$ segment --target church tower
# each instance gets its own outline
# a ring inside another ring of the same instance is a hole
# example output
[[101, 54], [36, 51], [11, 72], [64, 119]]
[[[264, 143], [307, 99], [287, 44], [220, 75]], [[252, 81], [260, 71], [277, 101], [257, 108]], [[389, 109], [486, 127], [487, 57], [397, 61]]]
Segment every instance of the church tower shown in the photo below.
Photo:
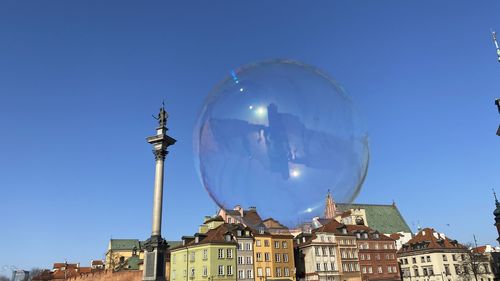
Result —
[[499, 237], [498, 236], [497, 240], [500, 244], [500, 203], [497, 198], [496, 193], [494, 190], [493, 193], [494, 195], [496, 208], [493, 213], [495, 217], [495, 223], [494, 225], [496, 226]]
[[325, 207], [324, 216], [325, 219], [334, 219], [337, 213], [336, 205], [330, 193], [330, 190], [328, 190]]

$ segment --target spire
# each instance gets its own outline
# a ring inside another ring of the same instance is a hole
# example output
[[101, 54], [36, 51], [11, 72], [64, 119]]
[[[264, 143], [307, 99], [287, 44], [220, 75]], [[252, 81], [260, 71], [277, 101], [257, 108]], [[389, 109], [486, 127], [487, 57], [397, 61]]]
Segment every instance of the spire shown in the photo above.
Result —
[[335, 203], [330, 193], [330, 190], [328, 190], [325, 206], [324, 217], [327, 219], [334, 219], [337, 212]]
[[500, 206], [500, 204], [497, 198], [496, 193], [494, 189], [492, 189], [495, 200], [495, 204], [498, 209]]

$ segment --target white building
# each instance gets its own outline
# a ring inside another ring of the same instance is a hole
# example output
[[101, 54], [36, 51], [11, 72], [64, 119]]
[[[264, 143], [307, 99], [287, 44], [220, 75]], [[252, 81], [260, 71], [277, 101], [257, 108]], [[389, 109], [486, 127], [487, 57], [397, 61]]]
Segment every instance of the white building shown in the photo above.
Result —
[[474, 262], [470, 260], [471, 253], [469, 249], [456, 241], [449, 238], [431, 228], [425, 228], [420, 231], [398, 251], [398, 260], [401, 266], [401, 272], [403, 277], [403, 281], [444, 281], [467, 280], [475, 280], [472, 268], [474, 263], [480, 264], [475, 268], [479, 268], [477, 281], [493, 281], [494, 277], [487, 262], [480, 261]]

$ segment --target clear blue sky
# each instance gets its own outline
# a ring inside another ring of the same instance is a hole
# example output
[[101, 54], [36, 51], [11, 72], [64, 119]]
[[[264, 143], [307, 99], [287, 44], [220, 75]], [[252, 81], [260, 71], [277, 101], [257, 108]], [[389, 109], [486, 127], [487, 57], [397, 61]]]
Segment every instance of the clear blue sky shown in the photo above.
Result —
[[201, 1], [175, 5], [161, 1], [1, 1], [0, 6], [0, 250], [0, 274], [11, 274], [1, 268], [12, 265], [27, 269], [34, 266], [50, 267], [52, 262], [68, 261], [88, 264], [89, 260], [103, 257], [110, 237], [146, 239], [150, 234], [154, 159], [145, 138], [153, 133], [155, 124], [151, 116], [164, 98], [171, 116], [169, 120], [170, 134], [179, 140], [167, 158], [164, 234], [168, 239], [179, 239], [181, 235], [194, 233], [203, 216], [215, 212], [215, 207], [199, 182], [193, 165], [192, 134], [197, 112], [210, 89], [236, 66], [268, 58], [291, 58], [315, 65], [329, 73], [345, 87], [365, 116], [371, 139], [372, 163], [358, 202], [391, 204], [393, 198], [409, 224], [433, 227], [463, 242], [471, 241], [474, 232], [480, 243], [497, 243], [492, 213], [495, 207], [490, 188], [499, 187], [500, 139], [495, 134], [500, 118], [492, 101], [500, 94], [500, 68], [489, 32], [490, 27], [500, 29], [500, 3], [496, 1], [316, 1], [291, 2], [287, 1]]

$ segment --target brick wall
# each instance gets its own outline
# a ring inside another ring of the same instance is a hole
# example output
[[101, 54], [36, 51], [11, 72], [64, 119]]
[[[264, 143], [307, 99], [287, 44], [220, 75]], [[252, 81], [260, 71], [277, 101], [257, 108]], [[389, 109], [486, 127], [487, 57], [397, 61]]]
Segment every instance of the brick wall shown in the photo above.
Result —
[[77, 277], [69, 278], [68, 277], [67, 281], [142, 281], [142, 270], [131, 270], [115, 272], [108, 270], [92, 273], [91, 273]]

